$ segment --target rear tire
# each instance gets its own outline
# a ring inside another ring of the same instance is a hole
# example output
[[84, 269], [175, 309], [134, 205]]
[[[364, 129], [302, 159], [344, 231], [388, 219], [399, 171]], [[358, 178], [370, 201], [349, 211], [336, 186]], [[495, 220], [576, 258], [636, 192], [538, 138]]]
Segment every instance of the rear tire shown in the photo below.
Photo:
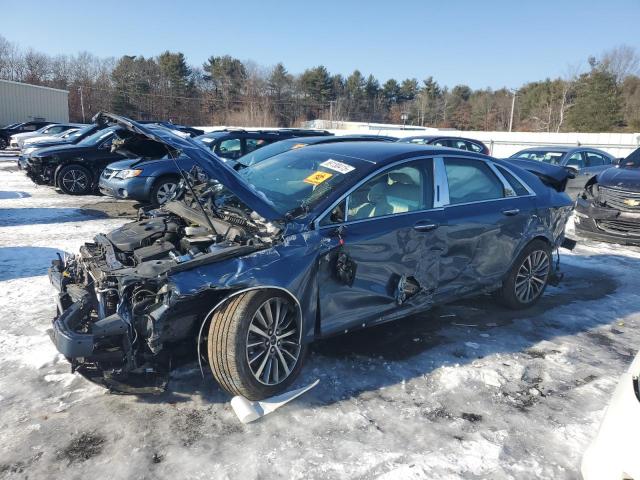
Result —
[[5, 138], [1, 137], [0, 138], [0, 150], [3, 150], [7, 148], [8, 142]]
[[150, 203], [157, 208], [166, 202], [178, 187], [178, 179], [175, 177], [164, 177], [157, 180], [151, 191], [150, 198]]
[[296, 305], [283, 293], [271, 290], [254, 290], [232, 297], [215, 312], [210, 323], [208, 337], [208, 356], [211, 369], [215, 378], [222, 388], [232, 395], [240, 395], [252, 401], [264, 399], [283, 392], [296, 378], [302, 366], [306, 349], [301, 340], [301, 329], [300, 316]]
[[88, 169], [79, 165], [67, 165], [60, 170], [57, 179], [57, 185], [64, 193], [72, 195], [82, 195], [87, 194], [91, 191], [92, 185], [92, 175]]
[[546, 242], [541, 240], [533, 240], [519, 254], [503, 282], [502, 288], [495, 293], [496, 299], [504, 305], [512, 309], [523, 309], [534, 305], [542, 296], [547, 286], [552, 267], [552, 254], [550, 245]]

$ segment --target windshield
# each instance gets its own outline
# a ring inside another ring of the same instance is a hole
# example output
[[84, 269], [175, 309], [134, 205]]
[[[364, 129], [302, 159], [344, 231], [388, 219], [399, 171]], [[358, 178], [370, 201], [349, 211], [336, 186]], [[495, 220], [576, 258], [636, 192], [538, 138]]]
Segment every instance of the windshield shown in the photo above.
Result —
[[302, 149], [288, 152], [273, 156], [240, 171], [239, 175], [267, 198], [273, 205], [277, 211], [283, 215], [287, 213], [297, 214], [312, 208], [329, 195], [339, 186], [358, 173], [353, 163], [354, 159], [340, 155], [330, 154], [315, 150]]
[[559, 165], [562, 159], [566, 152], [556, 151], [542, 151], [544, 150], [534, 151], [527, 150], [516, 153], [509, 158], [517, 158], [538, 161], [549, 164], [555, 165]]
[[112, 132], [119, 127], [109, 127], [105, 129], [100, 130], [89, 136], [84, 139], [78, 144], [84, 146], [94, 146], [101, 142], [104, 139], [109, 136]]
[[90, 132], [94, 129], [98, 127], [95, 127], [97, 126], [92, 124], [85, 127], [72, 131], [68, 138], [74, 139], [84, 135]]
[[300, 148], [309, 145], [299, 139], [294, 139], [292, 140], [285, 140], [276, 142], [253, 151], [239, 158], [237, 162], [245, 166], [250, 166], [256, 164], [276, 155], [290, 150]]
[[195, 137], [195, 140], [205, 145], [210, 149], [211, 149], [215, 141], [221, 136], [228, 132], [221, 131], [223, 132], [217, 131], [219, 132], [211, 132], [201, 136]]
[[640, 148], [633, 152], [628, 156], [620, 161], [619, 168], [640, 168]]

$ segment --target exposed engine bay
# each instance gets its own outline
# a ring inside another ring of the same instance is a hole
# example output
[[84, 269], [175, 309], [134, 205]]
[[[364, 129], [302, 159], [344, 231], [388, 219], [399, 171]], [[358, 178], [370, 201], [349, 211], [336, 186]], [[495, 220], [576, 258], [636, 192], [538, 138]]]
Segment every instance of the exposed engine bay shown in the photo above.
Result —
[[73, 369], [116, 390], [122, 390], [119, 378], [126, 374], [129, 387], [132, 373], [146, 376], [158, 374], [158, 365], [161, 361], [164, 344], [191, 339], [194, 326], [201, 314], [193, 309], [181, 313], [174, 305], [179, 302], [167, 281], [168, 274], [254, 252], [270, 246], [279, 239], [280, 228], [244, 208], [232, 198], [220, 199], [221, 185], [198, 177], [197, 171], [188, 175], [190, 188], [183, 184], [174, 199], [158, 210], [140, 211], [138, 221], [127, 224], [107, 234], [100, 234], [80, 248], [80, 254], [54, 261], [49, 273], [52, 283], [60, 292], [58, 299], [58, 315], [55, 320], [52, 335], [64, 355], [70, 360]]

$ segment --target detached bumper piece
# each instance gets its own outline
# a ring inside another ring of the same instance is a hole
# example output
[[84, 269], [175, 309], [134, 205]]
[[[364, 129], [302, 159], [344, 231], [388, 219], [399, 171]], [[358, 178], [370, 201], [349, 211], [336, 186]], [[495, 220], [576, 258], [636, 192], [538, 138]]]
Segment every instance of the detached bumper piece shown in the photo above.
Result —
[[636, 245], [640, 245], [640, 212], [634, 211], [626, 211], [613, 208], [595, 205], [592, 201], [578, 198], [575, 209], [575, 226], [576, 232], [585, 237], [600, 241]]

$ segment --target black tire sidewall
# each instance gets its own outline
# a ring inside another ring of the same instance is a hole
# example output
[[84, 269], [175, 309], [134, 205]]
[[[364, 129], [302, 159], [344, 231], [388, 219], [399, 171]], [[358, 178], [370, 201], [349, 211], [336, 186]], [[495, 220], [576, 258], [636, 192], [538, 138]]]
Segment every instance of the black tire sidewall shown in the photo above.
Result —
[[[271, 298], [281, 298], [286, 301], [297, 310], [290, 297], [284, 293], [272, 290], [254, 290], [245, 294], [233, 320], [235, 324], [230, 330], [230, 334], [235, 335], [234, 341], [235, 365], [235, 377], [234, 382], [239, 388], [239, 392], [229, 392], [233, 393], [240, 393], [250, 400], [258, 400], [270, 397], [284, 392], [295, 380], [303, 365], [307, 350], [306, 344], [302, 343], [297, 362], [290, 374], [285, 380], [276, 385], [266, 385], [258, 381], [254, 376], [249, 366], [246, 354], [247, 333], [251, 322], [255, 313], [262, 304]], [[210, 328], [216, 327], [212, 324]]]
[[[93, 181], [91, 173], [88, 169], [80, 165], [67, 165], [60, 170], [57, 177], [57, 186], [65, 193], [71, 195], [84, 195], [90, 193], [92, 189], [92, 185]], [[87, 186], [85, 190], [81, 192], [72, 192], [67, 190], [64, 186], [62, 180], [65, 174], [72, 170], [76, 170], [81, 171], [87, 176], [88, 182]]]

